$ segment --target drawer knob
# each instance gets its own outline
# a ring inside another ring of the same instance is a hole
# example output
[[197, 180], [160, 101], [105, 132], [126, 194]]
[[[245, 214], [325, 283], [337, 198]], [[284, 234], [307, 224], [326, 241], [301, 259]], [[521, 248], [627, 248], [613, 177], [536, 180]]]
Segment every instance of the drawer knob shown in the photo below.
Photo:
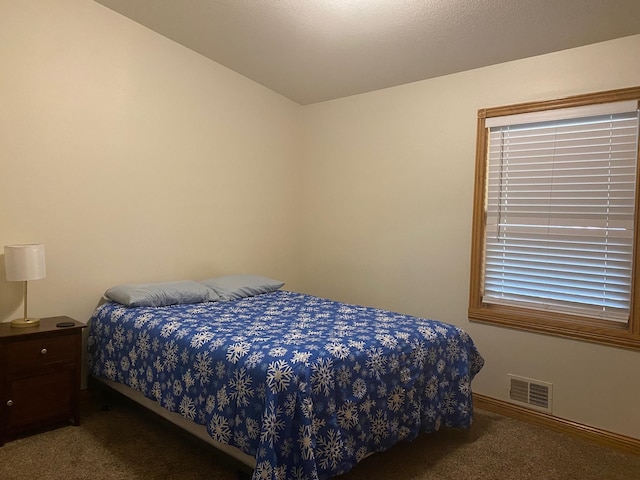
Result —
[[49, 351], [45, 348], [43, 348], [40, 353], [43, 355], [46, 355], [48, 352]]
[[12, 400], [8, 400], [7, 402], [7, 406], [9, 407], [13, 406], [13, 402]]

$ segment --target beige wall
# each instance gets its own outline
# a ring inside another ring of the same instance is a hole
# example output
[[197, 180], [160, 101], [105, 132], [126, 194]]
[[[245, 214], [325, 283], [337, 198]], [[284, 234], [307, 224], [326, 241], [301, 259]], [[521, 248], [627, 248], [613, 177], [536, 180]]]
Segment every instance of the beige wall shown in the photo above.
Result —
[[640, 35], [606, 43], [495, 66], [304, 107], [306, 156], [303, 176], [305, 219], [302, 235], [304, 290], [345, 301], [361, 303], [451, 322], [469, 330], [486, 359], [486, 366], [474, 382], [474, 391], [506, 400], [508, 372], [552, 383], [554, 415], [638, 438], [640, 438], [640, 353], [470, 323], [467, 314], [476, 117], [478, 109], [535, 100], [543, 100], [589, 92], [640, 85]]
[[[89, 0], [0, 0], [0, 243], [44, 242], [47, 249], [48, 278], [30, 283], [30, 307], [35, 316], [68, 315], [86, 321], [103, 290], [116, 283], [205, 277], [224, 273], [252, 271], [287, 280], [287, 288], [451, 322], [470, 331], [488, 362], [473, 384], [476, 392], [505, 399], [508, 372], [554, 383], [554, 413], [559, 416], [640, 439], [640, 417], [636, 400], [640, 397], [640, 353], [469, 323], [466, 314], [468, 290], [476, 111], [482, 108], [640, 84], [640, 36], [500, 65], [306, 107], [299, 106]], [[20, 315], [20, 286], [5, 281], [0, 261], [0, 322]]]
[[[41, 317], [66, 314], [85, 322], [105, 289], [116, 283], [200, 278], [232, 272], [254, 272], [285, 279], [295, 287], [297, 166], [300, 155], [300, 106], [90, 0], [0, 0], [0, 243], [42, 242], [46, 245], [47, 279], [30, 282], [30, 312]], [[21, 315], [21, 286], [4, 280], [4, 261], [0, 263], [0, 321]]]

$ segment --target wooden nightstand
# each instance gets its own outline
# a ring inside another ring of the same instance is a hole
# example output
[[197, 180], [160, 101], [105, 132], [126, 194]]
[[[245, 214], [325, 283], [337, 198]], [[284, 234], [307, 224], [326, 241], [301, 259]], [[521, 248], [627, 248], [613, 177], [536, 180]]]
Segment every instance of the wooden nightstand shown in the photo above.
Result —
[[[12, 328], [9, 323], [0, 323], [0, 447], [8, 440], [28, 431], [63, 422], [71, 422], [78, 426], [80, 421], [80, 409], [79, 396], [81, 377], [82, 330], [86, 325], [63, 316], [40, 319], [40, 326], [25, 328]], [[74, 325], [67, 327], [56, 327], [60, 322], [70, 322]]]

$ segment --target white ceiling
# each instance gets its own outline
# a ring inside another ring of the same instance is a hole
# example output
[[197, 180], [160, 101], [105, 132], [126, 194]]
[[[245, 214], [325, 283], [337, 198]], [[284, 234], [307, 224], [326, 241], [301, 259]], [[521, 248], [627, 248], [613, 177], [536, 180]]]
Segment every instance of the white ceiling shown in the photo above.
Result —
[[165, 36], [303, 105], [347, 96], [498, 63], [547, 53], [640, 33], [640, 0], [95, 0], [100, 3]]

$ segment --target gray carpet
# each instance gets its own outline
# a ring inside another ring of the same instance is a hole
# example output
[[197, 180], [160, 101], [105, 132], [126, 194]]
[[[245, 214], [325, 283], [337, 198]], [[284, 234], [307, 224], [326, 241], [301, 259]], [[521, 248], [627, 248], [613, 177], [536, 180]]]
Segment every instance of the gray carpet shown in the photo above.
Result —
[[[156, 416], [120, 397], [113, 399], [111, 410], [102, 411], [103, 401], [95, 395], [85, 395], [82, 424], [78, 427], [65, 426], [8, 442], [0, 450], [0, 480], [40, 479], [184, 479], [237, 480], [237, 465], [202, 442], [182, 432]], [[408, 480], [447, 479], [497, 479], [526, 480], [531, 479], [640, 480], [640, 456], [619, 452], [485, 411], [476, 411], [475, 423], [470, 430], [444, 429], [436, 433], [423, 435], [414, 441], [398, 445], [389, 451], [366, 459], [339, 480], [404, 479]]]

